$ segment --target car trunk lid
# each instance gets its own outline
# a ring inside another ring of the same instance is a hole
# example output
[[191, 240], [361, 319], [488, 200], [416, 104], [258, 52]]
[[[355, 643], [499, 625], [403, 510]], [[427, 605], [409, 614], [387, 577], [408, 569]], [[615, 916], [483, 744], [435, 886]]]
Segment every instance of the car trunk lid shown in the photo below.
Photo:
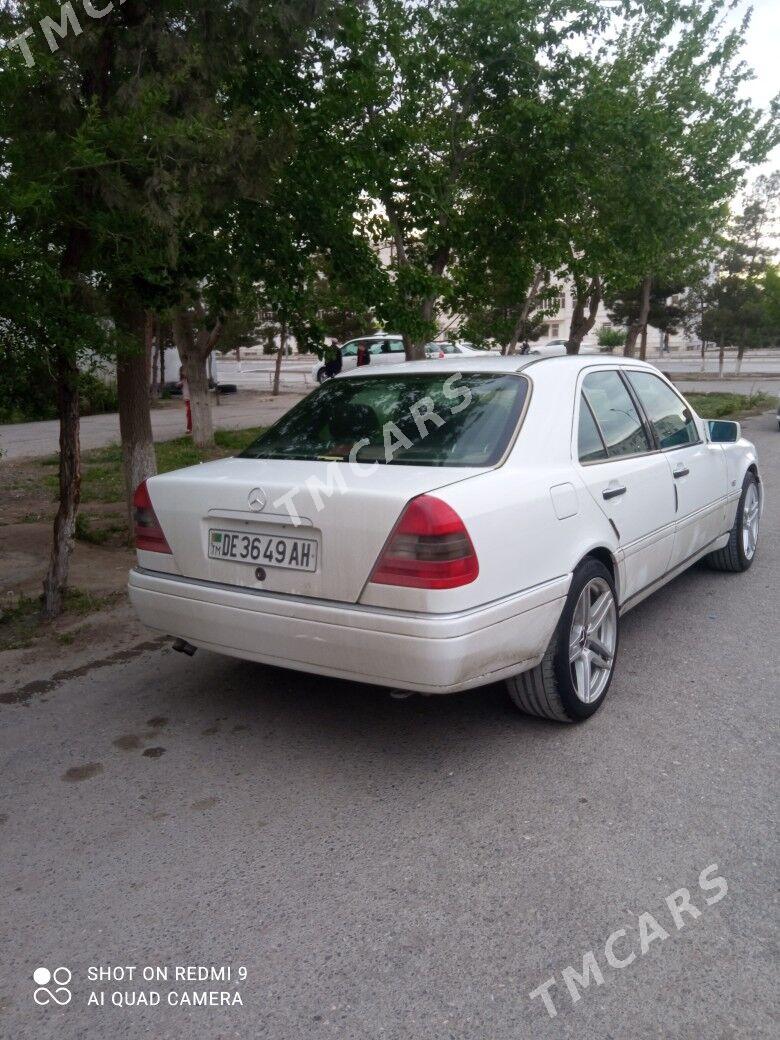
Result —
[[[152, 504], [172, 551], [176, 567], [184, 577], [246, 588], [352, 603], [357, 602], [379, 554], [407, 502], [413, 498], [482, 473], [484, 468], [384, 465], [355, 467], [341, 462], [234, 458], [205, 464], [150, 479], [147, 484]], [[237, 534], [233, 549], [246, 549], [246, 562], [219, 557], [221, 543]], [[279, 566], [279, 556], [294, 566]]]

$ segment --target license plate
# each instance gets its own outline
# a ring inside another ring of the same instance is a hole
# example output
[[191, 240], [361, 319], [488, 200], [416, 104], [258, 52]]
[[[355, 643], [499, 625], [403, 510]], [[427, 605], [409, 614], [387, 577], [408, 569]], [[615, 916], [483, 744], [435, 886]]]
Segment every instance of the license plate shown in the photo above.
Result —
[[308, 571], [315, 571], [317, 567], [317, 545], [316, 540], [273, 535], [258, 534], [218, 529], [211, 529], [209, 533], [208, 554], [210, 558], [263, 566]]

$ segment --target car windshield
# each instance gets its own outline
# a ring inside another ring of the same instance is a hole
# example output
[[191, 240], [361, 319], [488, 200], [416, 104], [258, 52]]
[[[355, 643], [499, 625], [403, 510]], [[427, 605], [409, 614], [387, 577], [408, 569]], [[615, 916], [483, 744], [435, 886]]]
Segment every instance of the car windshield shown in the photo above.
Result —
[[527, 378], [515, 374], [493, 373], [444, 373], [438, 374], [370, 375], [330, 380], [291, 410], [243, 452], [241, 458], [370, 462], [424, 466], [484, 467], [493, 465], [503, 456], [515, 429], [528, 392]]

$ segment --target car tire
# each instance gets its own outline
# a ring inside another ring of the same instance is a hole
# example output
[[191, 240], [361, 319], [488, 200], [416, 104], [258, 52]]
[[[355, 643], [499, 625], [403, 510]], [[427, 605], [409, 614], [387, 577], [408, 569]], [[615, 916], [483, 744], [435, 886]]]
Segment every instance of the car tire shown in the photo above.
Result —
[[318, 370], [316, 376], [316, 380], [318, 384], [322, 384], [329, 379], [324, 367]]
[[733, 526], [731, 530], [728, 543], [724, 548], [708, 554], [705, 559], [708, 566], [719, 571], [737, 573], [746, 571], [753, 563], [757, 547], [760, 512], [760, 496], [757, 479], [753, 471], [748, 471], [745, 476]]
[[[610, 571], [598, 560], [590, 558], [582, 562], [575, 570], [562, 614], [551, 642], [540, 664], [531, 670], [507, 680], [508, 692], [514, 704], [526, 714], [562, 722], [580, 722], [593, 715], [604, 702], [614, 674], [619, 642], [619, 615], [614, 582]], [[598, 619], [603, 607], [603, 618]]]

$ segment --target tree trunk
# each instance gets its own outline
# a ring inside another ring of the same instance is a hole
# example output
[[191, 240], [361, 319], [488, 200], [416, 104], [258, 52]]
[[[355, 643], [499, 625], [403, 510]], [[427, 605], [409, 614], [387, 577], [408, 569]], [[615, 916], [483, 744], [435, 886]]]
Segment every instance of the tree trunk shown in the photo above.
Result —
[[199, 447], [208, 447], [213, 445], [214, 441], [213, 425], [210, 405], [206, 359], [202, 357], [196, 349], [181, 356], [185, 374], [189, 386], [192, 421], [192, 435], [193, 443]]
[[579, 353], [582, 341], [591, 330], [595, 322], [601, 298], [601, 285], [599, 277], [595, 276], [588, 285], [587, 289], [583, 288], [575, 292], [574, 303], [569, 335], [566, 345], [566, 352], [570, 355]]
[[180, 307], [175, 312], [173, 322], [173, 332], [175, 341], [189, 387], [192, 422], [192, 440], [199, 447], [213, 446], [214, 441], [213, 426], [210, 407], [206, 361], [211, 348], [218, 338], [218, 330], [213, 336], [202, 330], [196, 336], [191, 316], [186, 308]]
[[139, 484], [157, 472], [150, 412], [149, 386], [150, 382], [151, 316], [139, 310], [128, 316], [128, 331], [135, 330], [141, 349], [121, 355], [117, 364], [117, 383], [119, 402], [119, 419], [123, 470], [129, 534], [133, 532], [132, 502], [134, 493]]
[[642, 329], [640, 343], [640, 359], [645, 362], [647, 353], [647, 324], [645, 323]]
[[701, 371], [703, 374], [706, 370], [706, 341], [702, 340], [701, 349]]
[[633, 357], [637, 340], [642, 330], [646, 326], [650, 307], [650, 297], [652, 278], [648, 275], [642, 281], [641, 288], [640, 307], [637, 319], [630, 324], [624, 348], [624, 356]]
[[737, 375], [741, 374], [742, 367], [744, 355], [744, 346], [740, 345], [738, 349], [736, 367], [736, 373]]
[[421, 341], [413, 341], [410, 336], [404, 334], [403, 338], [405, 350], [406, 360], [426, 360], [425, 342]]
[[151, 377], [150, 396], [154, 399], [159, 399], [162, 395], [162, 383], [160, 367], [163, 348], [162, 344], [160, 323], [151, 313], [148, 318], [150, 325], [148, 334], [151, 338]]
[[280, 389], [280, 384], [282, 360], [286, 349], [287, 333], [287, 326], [285, 322], [282, 322], [280, 332], [280, 343], [275, 361], [272, 394], [274, 396], [278, 396]]
[[56, 359], [57, 401], [60, 427], [59, 444], [59, 503], [54, 525], [54, 533], [48, 569], [43, 584], [43, 596], [42, 617], [47, 620], [58, 616], [61, 612], [68, 575], [70, 556], [72, 552], [76, 521], [80, 500], [81, 473], [80, 466], [78, 366], [65, 350], [58, 350]]
[[511, 338], [506, 350], [506, 354], [511, 355], [516, 353], [517, 345], [521, 335], [525, 334], [527, 337], [527, 322], [531, 309], [537, 298], [538, 292], [543, 278], [543, 274], [541, 270], [537, 270], [534, 275], [533, 282], [525, 299], [519, 316], [514, 326]]
[[719, 378], [723, 379], [724, 373], [724, 363], [725, 345], [725, 341], [721, 341], [718, 345], [718, 368]]

